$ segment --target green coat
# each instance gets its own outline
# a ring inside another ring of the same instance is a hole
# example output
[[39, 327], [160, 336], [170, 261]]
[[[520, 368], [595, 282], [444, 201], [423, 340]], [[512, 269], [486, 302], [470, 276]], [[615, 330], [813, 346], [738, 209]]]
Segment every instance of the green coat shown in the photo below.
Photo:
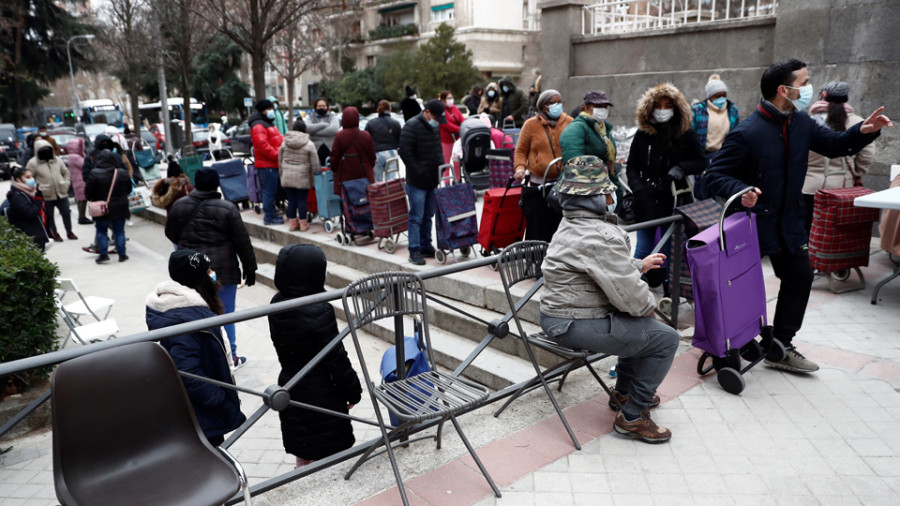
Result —
[[287, 132], [287, 127], [285, 118], [283, 114], [280, 110], [276, 109], [275, 114], [274, 124], [280, 133], [283, 135]]
[[[607, 148], [606, 144], [594, 128], [597, 120], [578, 115], [562, 133], [560, 137], [561, 154], [564, 164], [576, 156], [591, 155], [596, 156], [602, 160], [609, 162], [615, 167], [615, 160], [608, 160]], [[617, 187], [617, 197], [621, 200], [624, 194], [620, 186], [618, 175], [610, 171], [610, 178]], [[607, 121], [605, 123], [608, 134], [612, 132], [613, 125]], [[610, 137], [612, 144], [616, 147], [615, 141]]]

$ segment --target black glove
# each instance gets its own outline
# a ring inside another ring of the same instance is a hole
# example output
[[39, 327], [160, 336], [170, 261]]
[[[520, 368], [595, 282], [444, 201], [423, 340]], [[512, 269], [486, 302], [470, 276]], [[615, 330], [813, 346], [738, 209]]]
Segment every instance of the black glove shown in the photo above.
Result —
[[667, 176], [673, 181], [681, 181], [684, 177], [684, 172], [679, 166], [674, 166], [668, 171]]
[[249, 271], [245, 272], [245, 286], [252, 286], [255, 284], [256, 280], [256, 276], [255, 271]]

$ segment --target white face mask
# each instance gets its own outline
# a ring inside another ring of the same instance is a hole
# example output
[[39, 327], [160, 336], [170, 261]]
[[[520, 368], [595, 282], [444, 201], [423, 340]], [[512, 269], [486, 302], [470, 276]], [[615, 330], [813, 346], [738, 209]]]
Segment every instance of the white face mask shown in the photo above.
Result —
[[674, 115], [674, 109], [654, 109], [653, 114], [654, 120], [658, 123], [665, 123], [672, 119]]
[[447, 98], [445, 104], [449, 107], [454, 105], [454, 98], [450, 97], [452, 98]]
[[592, 117], [598, 121], [605, 121], [608, 117], [609, 112], [608, 109], [600, 107], [593, 107]]
[[607, 206], [607, 212], [612, 213], [614, 213], [617, 206], [617, 194], [614, 192], [610, 194], [612, 197], [613, 203], [608, 205]]

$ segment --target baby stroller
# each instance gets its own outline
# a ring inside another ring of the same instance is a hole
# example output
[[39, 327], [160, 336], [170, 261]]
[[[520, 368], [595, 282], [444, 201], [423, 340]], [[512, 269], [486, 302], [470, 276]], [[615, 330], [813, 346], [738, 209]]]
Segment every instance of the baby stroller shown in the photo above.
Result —
[[487, 155], [492, 148], [491, 129], [477, 117], [471, 117], [463, 121], [460, 127], [460, 139], [462, 150], [461, 168], [464, 180], [470, 183], [477, 190], [485, 190], [489, 188], [489, 172]]

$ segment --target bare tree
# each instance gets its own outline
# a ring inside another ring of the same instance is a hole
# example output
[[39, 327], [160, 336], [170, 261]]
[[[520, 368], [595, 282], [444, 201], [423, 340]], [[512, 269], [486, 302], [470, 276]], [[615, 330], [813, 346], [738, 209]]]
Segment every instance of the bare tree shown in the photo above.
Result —
[[287, 88], [288, 118], [293, 118], [293, 106], [296, 95], [295, 80], [308, 70], [318, 67], [322, 64], [326, 54], [321, 27], [322, 19], [319, 13], [315, 13], [285, 28], [274, 40], [268, 55], [269, 62], [278, 74], [287, 81]]
[[101, 35], [105, 54], [109, 55], [107, 62], [110, 73], [117, 78], [128, 95], [131, 106], [132, 127], [136, 135], [140, 135], [140, 114], [139, 105], [141, 84], [139, 77], [154, 61], [150, 43], [151, 39], [148, 29], [148, 12], [145, 0], [109, 0], [100, 11], [102, 31]]

